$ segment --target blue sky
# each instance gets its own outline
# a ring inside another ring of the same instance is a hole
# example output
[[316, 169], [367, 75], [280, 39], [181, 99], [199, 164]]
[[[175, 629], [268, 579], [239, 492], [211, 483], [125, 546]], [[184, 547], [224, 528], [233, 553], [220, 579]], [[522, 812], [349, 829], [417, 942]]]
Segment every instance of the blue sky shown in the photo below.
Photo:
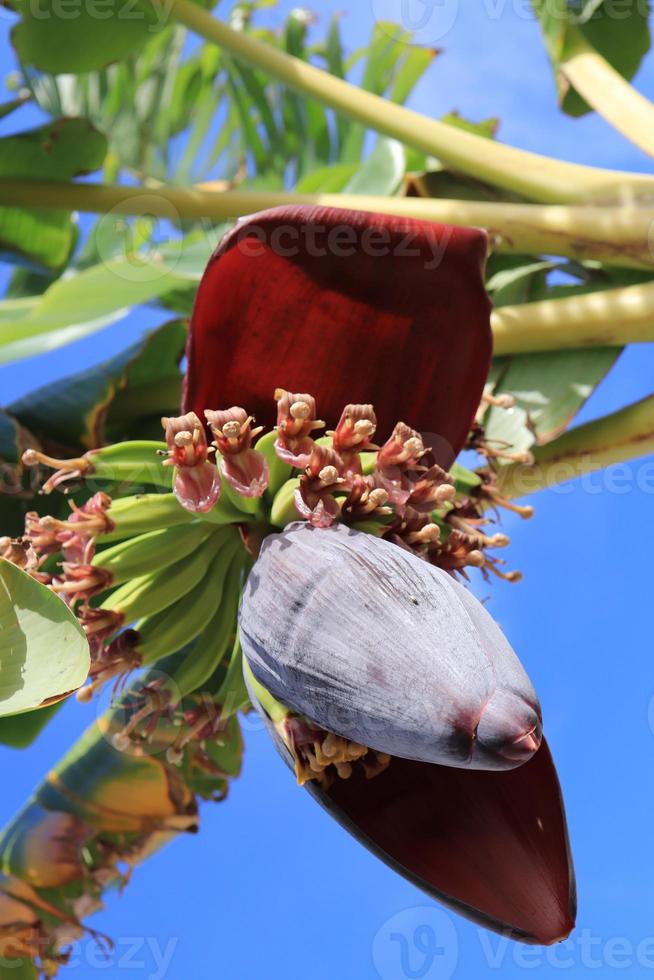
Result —
[[[226, 803], [203, 808], [201, 837], [180, 839], [138, 871], [122, 897], [114, 896], [92, 925], [117, 939], [115, 959], [104, 963], [89, 944], [81, 947], [71, 968], [71, 977], [117, 976], [182, 980], [219, 976], [231, 980], [376, 980], [506, 977], [605, 976], [618, 972], [627, 977], [654, 976], [654, 819], [654, 683], [652, 679], [651, 566], [654, 459], [633, 463], [622, 483], [604, 475], [536, 496], [533, 521], [507, 520], [511, 565], [524, 571], [523, 583], [479, 588], [522, 658], [542, 699], [547, 734], [556, 758], [565, 795], [578, 876], [580, 906], [577, 932], [562, 946], [548, 952], [509, 944], [443, 911], [376, 860], [345, 834], [297, 787], [256, 722], [247, 721], [245, 769]], [[647, 170], [649, 162], [595, 116], [573, 121], [560, 116], [537, 27], [520, 0], [468, 3], [446, 0], [433, 8], [441, 20], [425, 27], [423, 40], [444, 49], [413, 99], [414, 107], [437, 116], [454, 108], [472, 118], [501, 117], [500, 138], [523, 147], [607, 166]], [[71, 703], [28, 755], [0, 750], [4, 780], [0, 819], [9, 818], [89, 719], [89, 710]], [[650, 392], [654, 370], [652, 347], [630, 349], [584, 409], [582, 419], [598, 416]], [[0, 371], [3, 401], [61, 371], [65, 355], [57, 354]], [[67, 350], [64, 361], [70, 370], [101, 357], [145, 324], [140, 316]], [[363, 42], [376, 16], [402, 13], [401, 0], [361, 0], [343, 15], [343, 31], [350, 47]], [[432, 959], [413, 943], [420, 926], [433, 928], [444, 953]], [[654, 97], [654, 70], [651, 59], [636, 80], [642, 91]], [[406, 936], [410, 968], [400, 961], [396, 933]], [[312, 5], [325, 15], [338, 7], [332, 0], [318, 0]], [[273, 22], [294, 4], [284, 2], [267, 16]], [[3, 36], [3, 67], [12, 67]], [[454, 13], [451, 29], [441, 30]]]

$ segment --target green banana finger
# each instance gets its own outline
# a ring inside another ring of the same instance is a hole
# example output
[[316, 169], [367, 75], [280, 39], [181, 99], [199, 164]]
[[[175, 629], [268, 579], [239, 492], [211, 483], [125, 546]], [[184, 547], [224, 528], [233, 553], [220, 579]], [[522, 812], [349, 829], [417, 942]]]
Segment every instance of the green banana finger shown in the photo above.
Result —
[[195, 515], [197, 519], [203, 521], [217, 525], [234, 524], [244, 523], [250, 520], [251, 516], [243, 510], [238, 508], [233, 501], [233, 496], [224, 492], [225, 482], [223, 479], [221, 494], [218, 500], [208, 512], [199, 512]]
[[270, 520], [273, 525], [279, 527], [284, 527], [289, 523], [299, 519], [298, 511], [295, 506], [294, 498], [294, 494], [299, 485], [299, 478], [294, 478], [286, 481], [277, 493], [272, 503]]
[[167, 455], [166, 444], [160, 441], [139, 440], [118, 443], [88, 452], [85, 457], [90, 465], [89, 472], [99, 479], [114, 481], [126, 481], [134, 483], [144, 483], [167, 488], [172, 488], [172, 467], [164, 465], [164, 459]]
[[283, 722], [288, 716], [290, 712], [288, 708], [276, 699], [255, 677], [246, 658], [243, 658], [243, 675], [247, 684], [248, 689], [252, 692], [254, 698], [258, 701], [272, 721], [276, 725]]
[[221, 705], [221, 715], [226, 718], [231, 716], [249, 705], [250, 701], [244, 678], [244, 666], [239, 634], [237, 632], [225, 677], [215, 696], [216, 702]]
[[265, 456], [269, 467], [269, 484], [264, 496], [266, 500], [271, 501], [280, 488], [292, 476], [292, 467], [280, 459], [274, 448], [278, 435], [275, 429], [261, 436], [255, 444], [254, 448]]
[[177, 691], [184, 697], [201, 688], [212, 676], [233, 644], [237, 626], [237, 615], [242, 585], [242, 572], [245, 564], [243, 555], [238, 551], [228, 570], [219, 606], [196, 643], [171, 675]]
[[450, 466], [449, 471], [454, 481], [458, 493], [462, 495], [468, 495], [474, 491], [482, 482], [481, 477], [476, 473], [455, 462]]
[[238, 550], [243, 548], [236, 529], [226, 529], [231, 532], [230, 540], [224, 543], [200, 584], [191, 594], [182, 597], [172, 606], [154, 616], [142, 620], [134, 626], [140, 637], [137, 648], [145, 665], [175, 652], [195, 638], [205, 629], [222, 600], [223, 593], [231, 564]]
[[180, 505], [173, 493], [151, 493], [114, 499], [107, 513], [114, 526], [111, 531], [102, 534], [101, 543], [129, 538], [154, 530], [190, 523], [195, 516]]
[[204, 542], [189, 556], [161, 570], [129, 581], [114, 591], [102, 604], [101, 608], [122, 613], [124, 623], [130, 623], [153, 615], [167, 608], [184, 595], [186, 595], [200, 583], [216, 554], [215, 548], [221, 537], [214, 534], [214, 537]]
[[263, 506], [261, 497], [248, 497], [242, 496], [232, 489], [228, 482], [224, 477], [221, 477], [222, 483], [222, 487], [220, 500], [228, 504], [240, 514], [240, 521], [246, 521], [254, 516], [255, 517], [263, 518]]
[[88, 478], [92, 476], [101, 481], [128, 482], [136, 484], [144, 483], [171, 489], [173, 477], [172, 467], [164, 465], [164, 459], [168, 454], [164, 442], [142, 440], [118, 443], [90, 451], [80, 457], [65, 459], [57, 459], [32, 448], [27, 449], [21, 457], [25, 466], [44, 465], [56, 471], [44, 484], [42, 490], [46, 495], [70, 479]]
[[165, 568], [194, 551], [212, 534], [221, 535], [228, 530], [214, 527], [204, 522], [194, 522], [189, 524], [152, 531], [112, 546], [97, 553], [92, 560], [92, 565], [110, 573], [112, 584], [118, 585], [130, 579], [147, 575]]

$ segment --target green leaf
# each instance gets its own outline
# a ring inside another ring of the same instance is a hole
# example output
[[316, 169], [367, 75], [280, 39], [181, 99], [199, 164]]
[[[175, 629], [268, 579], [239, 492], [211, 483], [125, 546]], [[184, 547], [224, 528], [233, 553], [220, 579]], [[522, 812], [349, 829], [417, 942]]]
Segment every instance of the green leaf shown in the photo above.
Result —
[[[29, 446], [29, 441], [15, 418], [3, 409], [0, 409], [0, 462], [18, 463], [23, 451]], [[7, 494], [7, 484], [6, 477], [2, 479], [2, 492]]]
[[407, 45], [407, 53], [402, 64], [397, 73], [390, 91], [391, 100], [400, 104], [404, 104], [411, 94], [416, 85], [433, 62], [438, 52], [434, 49], [418, 46]]
[[[13, 980], [38, 980], [38, 974], [36, 966], [32, 960], [24, 959], [12, 959], [10, 968], [8, 966], [8, 975]], [[5, 960], [5, 965], [7, 964], [8, 960]]]
[[173, 272], [179, 252], [176, 244], [172, 242], [167, 252], [152, 250], [148, 253], [113, 258], [75, 274], [61, 278], [51, 285], [38, 300], [14, 300], [0, 303], [0, 364], [42, 353], [84, 336], [124, 317], [132, 307], [147, 302], [190, 281], [193, 277], [183, 270], [179, 276]]
[[516, 408], [508, 410], [493, 407], [489, 409], [485, 421], [487, 439], [507, 444], [517, 451], [528, 450], [534, 443], [541, 444], [549, 442], [566, 429], [568, 425], [615, 363], [621, 351], [615, 348], [595, 348], [580, 350], [531, 353], [526, 355], [495, 359], [494, 366], [499, 373], [494, 390], [494, 394], [507, 393], [516, 397]]
[[233, 777], [239, 775], [241, 768], [243, 743], [239, 724], [235, 715], [228, 720], [225, 730], [214, 740], [208, 740], [206, 744], [206, 750], [209, 757], [218, 768], [226, 774]]
[[[43, 178], [66, 181], [77, 175], [94, 171], [102, 165], [107, 145], [105, 137], [86, 120], [63, 118], [42, 127], [0, 139], [0, 177]], [[16, 253], [25, 260], [50, 269], [59, 269], [65, 264], [76, 241], [76, 229], [68, 212], [64, 211], [3, 207], [0, 211], [0, 250], [11, 254]]]
[[486, 284], [487, 290], [491, 296], [495, 308], [534, 301], [544, 298], [547, 290], [547, 276], [550, 271], [559, 267], [561, 263], [545, 260], [537, 260], [530, 256], [516, 255], [506, 255], [501, 253], [491, 256], [487, 269], [488, 278]]
[[[429, 162], [429, 167], [426, 171], [413, 173], [409, 176], [407, 191], [410, 196], [416, 196], [477, 201], [525, 201], [519, 195], [496, 188], [484, 182], [447, 169], [432, 158]], [[410, 169], [415, 169], [412, 165]]]
[[406, 159], [404, 148], [400, 143], [391, 139], [380, 138], [371, 154], [366, 161], [356, 172], [344, 188], [344, 193], [355, 194], [364, 194], [388, 196], [395, 194], [401, 186], [405, 171]]
[[62, 698], [82, 685], [87, 678], [90, 661], [88, 644], [83, 629], [72, 612], [57, 595], [23, 571], [7, 561], [0, 559], [0, 717], [30, 710]]
[[650, 0], [621, 0], [617, 6], [613, 0], [531, 0], [539, 18], [556, 78], [561, 106], [569, 115], [580, 116], [592, 110], [587, 103], [558, 73], [561, 63], [588, 44], [625, 78], [632, 79], [650, 47], [651, 39], [649, 27]]
[[23, 106], [29, 99], [29, 95], [25, 96], [20, 96], [12, 100], [0, 104], [0, 119], [4, 118]]
[[[326, 65], [329, 72], [339, 78], [345, 78], [344, 52], [340, 29], [340, 18], [337, 13], [331, 17], [325, 48]], [[341, 150], [345, 144], [351, 124], [349, 120], [340, 114], [336, 114], [335, 123], [337, 142], [337, 154], [340, 158]]]
[[63, 701], [48, 706], [19, 714], [0, 718], [0, 744], [13, 748], [21, 749], [30, 747], [39, 736], [52, 718], [60, 708]]
[[[298, 173], [300, 174], [320, 163], [327, 164], [332, 160], [332, 140], [330, 130], [329, 116], [324, 106], [315, 100], [301, 96], [286, 88], [282, 88], [282, 101], [286, 136], [298, 157]], [[284, 46], [287, 52], [304, 61], [309, 61], [309, 51], [307, 47], [307, 36], [312, 17], [309, 11], [299, 8], [290, 11], [285, 25]]]
[[132, 436], [145, 437], [143, 430], [149, 420], [155, 422], [155, 431], [160, 431], [160, 416], [176, 409], [180, 402], [181, 377], [179, 366], [186, 339], [185, 323], [173, 321], [147, 334], [138, 342], [116, 356], [89, 369], [64, 378], [32, 392], [12, 404], [9, 409], [14, 417], [44, 439], [53, 441], [74, 451], [87, 450]]
[[23, 533], [25, 512], [33, 506], [32, 494], [26, 485], [21, 458], [23, 451], [30, 446], [38, 447], [37, 441], [6, 410], [0, 409], [0, 536], [17, 536]]
[[473, 122], [463, 117], [457, 112], [451, 112], [441, 118], [442, 122], [464, 131], [490, 139], [495, 138], [499, 124], [499, 119], [496, 117], [491, 117], [477, 122]]
[[[388, 22], [378, 21], [374, 27], [369, 45], [361, 83], [362, 88], [378, 95], [384, 95], [393, 83], [399, 64], [406, 55], [407, 43], [411, 36], [399, 26]], [[352, 124], [349, 130], [347, 139], [342, 149], [342, 162], [353, 162], [361, 159], [365, 142], [365, 127], [359, 124]]]
[[164, 27], [166, 15], [144, 0], [87, 0], [74, 8], [73, 16], [63, 14], [61, 6], [56, 0], [41, 0], [37, 6], [30, 0], [16, 0], [16, 7], [21, 15], [21, 21], [12, 29], [12, 41], [21, 62], [54, 74], [89, 72], [125, 58], [142, 47], [153, 35]]
[[296, 193], [341, 193], [356, 174], [359, 168], [358, 164], [339, 163], [319, 168], [308, 173], [299, 180], [295, 188]]

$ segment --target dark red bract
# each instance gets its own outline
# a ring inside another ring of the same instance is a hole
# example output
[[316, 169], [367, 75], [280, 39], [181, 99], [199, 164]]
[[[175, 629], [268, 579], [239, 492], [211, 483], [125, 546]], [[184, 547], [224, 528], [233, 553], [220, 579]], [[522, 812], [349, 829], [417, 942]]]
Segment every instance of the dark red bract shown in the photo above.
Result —
[[315, 782], [305, 784], [308, 790], [344, 826], [387, 863], [436, 898], [480, 924], [527, 943], [550, 944], [566, 937], [573, 927], [576, 913], [576, 890], [559, 784], [548, 746], [544, 741], [536, 755], [523, 765], [507, 772], [466, 770], [394, 758], [385, 773], [365, 782], [357, 772], [348, 780], [336, 780], [326, 792]]
[[254, 414], [259, 424], [275, 425], [273, 393], [277, 387], [315, 395], [320, 416], [334, 427], [345, 403], [374, 403], [379, 422], [378, 437], [385, 440], [398, 418], [428, 435], [443, 465], [448, 466], [463, 446], [486, 380], [491, 357], [490, 304], [482, 280], [488, 242], [484, 231], [369, 213], [303, 206], [272, 209], [243, 220], [223, 240], [210, 261], [197, 294], [188, 347], [188, 369], [183, 410], [202, 414], [205, 409], [241, 404]]

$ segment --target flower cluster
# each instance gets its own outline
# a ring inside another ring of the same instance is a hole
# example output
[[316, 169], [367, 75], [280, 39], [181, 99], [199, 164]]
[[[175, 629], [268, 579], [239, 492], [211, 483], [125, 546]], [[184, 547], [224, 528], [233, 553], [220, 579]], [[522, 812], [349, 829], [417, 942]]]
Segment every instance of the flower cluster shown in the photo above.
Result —
[[335, 777], [348, 780], [356, 769], [362, 771], [367, 780], [382, 773], [390, 765], [391, 757], [388, 753], [378, 752], [361, 744], [326, 731], [304, 716], [290, 712], [276, 727], [277, 731], [293, 758], [298, 785], [303, 785], [309, 781], [315, 781], [325, 789], [329, 788]]
[[[399, 421], [385, 441], [376, 445], [377, 415], [372, 404], [346, 404], [334, 429], [319, 437], [326, 424], [317, 417], [316, 399], [310, 394], [276, 389], [277, 423], [268, 438], [245, 408], [235, 406], [225, 410], [205, 410], [205, 425], [194, 412], [162, 419], [166, 445], [161, 473], [172, 467], [172, 493], [192, 521], [212, 519], [225, 490], [226, 522], [238, 524], [246, 550], [255, 558], [270, 527], [276, 499], [288, 487], [293, 507], [285, 511], [284, 523], [298, 516], [316, 528], [327, 528], [337, 522], [378, 535], [451, 574], [466, 577], [471, 566], [515, 582], [520, 573], [504, 571], [490, 550], [507, 546], [508, 536], [489, 532], [491, 507], [506, 506], [528, 517], [531, 511], [505, 500], [496, 488], [494, 456], [486, 452], [486, 465], [471, 487], [458, 487], [455, 475], [444, 469], [418, 431]], [[125, 575], [116, 580], [116, 557], [104, 550], [96, 554], [96, 542], [115, 529], [111, 515], [112, 497], [100, 490], [80, 506], [72, 502], [68, 520], [28, 513], [23, 539], [2, 541], [3, 555], [50, 587], [76, 612], [89, 640], [92, 660], [90, 684], [77, 695], [86, 700], [110, 678], [123, 679], [141, 663], [138, 632], [129, 613], [133, 606], [126, 595], [126, 610], [103, 600], [110, 588], [125, 581]], [[30, 449], [25, 461], [59, 467], [45, 487], [61, 486], [70, 475], [102, 474], [102, 449], [80, 459], [56, 461]], [[129, 571], [127, 584], [157, 567], [158, 551], [146, 536], [123, 542]], [[472, 443], [480, 447], [485, 439], [479, 421], [470, 437]], [[271, 489], [271, 465], [285, 471]], [[134, 565], [132, 546], [143, 548], [141, 560]], [[107, 447], [114, 464], [117, 447]], [[250, 499], [256, 504], [256, 512], [242, 502]], [[161, 541], [169, 533], [162, 526]], [[270, 488], [266, 503], [261, 499]]]

